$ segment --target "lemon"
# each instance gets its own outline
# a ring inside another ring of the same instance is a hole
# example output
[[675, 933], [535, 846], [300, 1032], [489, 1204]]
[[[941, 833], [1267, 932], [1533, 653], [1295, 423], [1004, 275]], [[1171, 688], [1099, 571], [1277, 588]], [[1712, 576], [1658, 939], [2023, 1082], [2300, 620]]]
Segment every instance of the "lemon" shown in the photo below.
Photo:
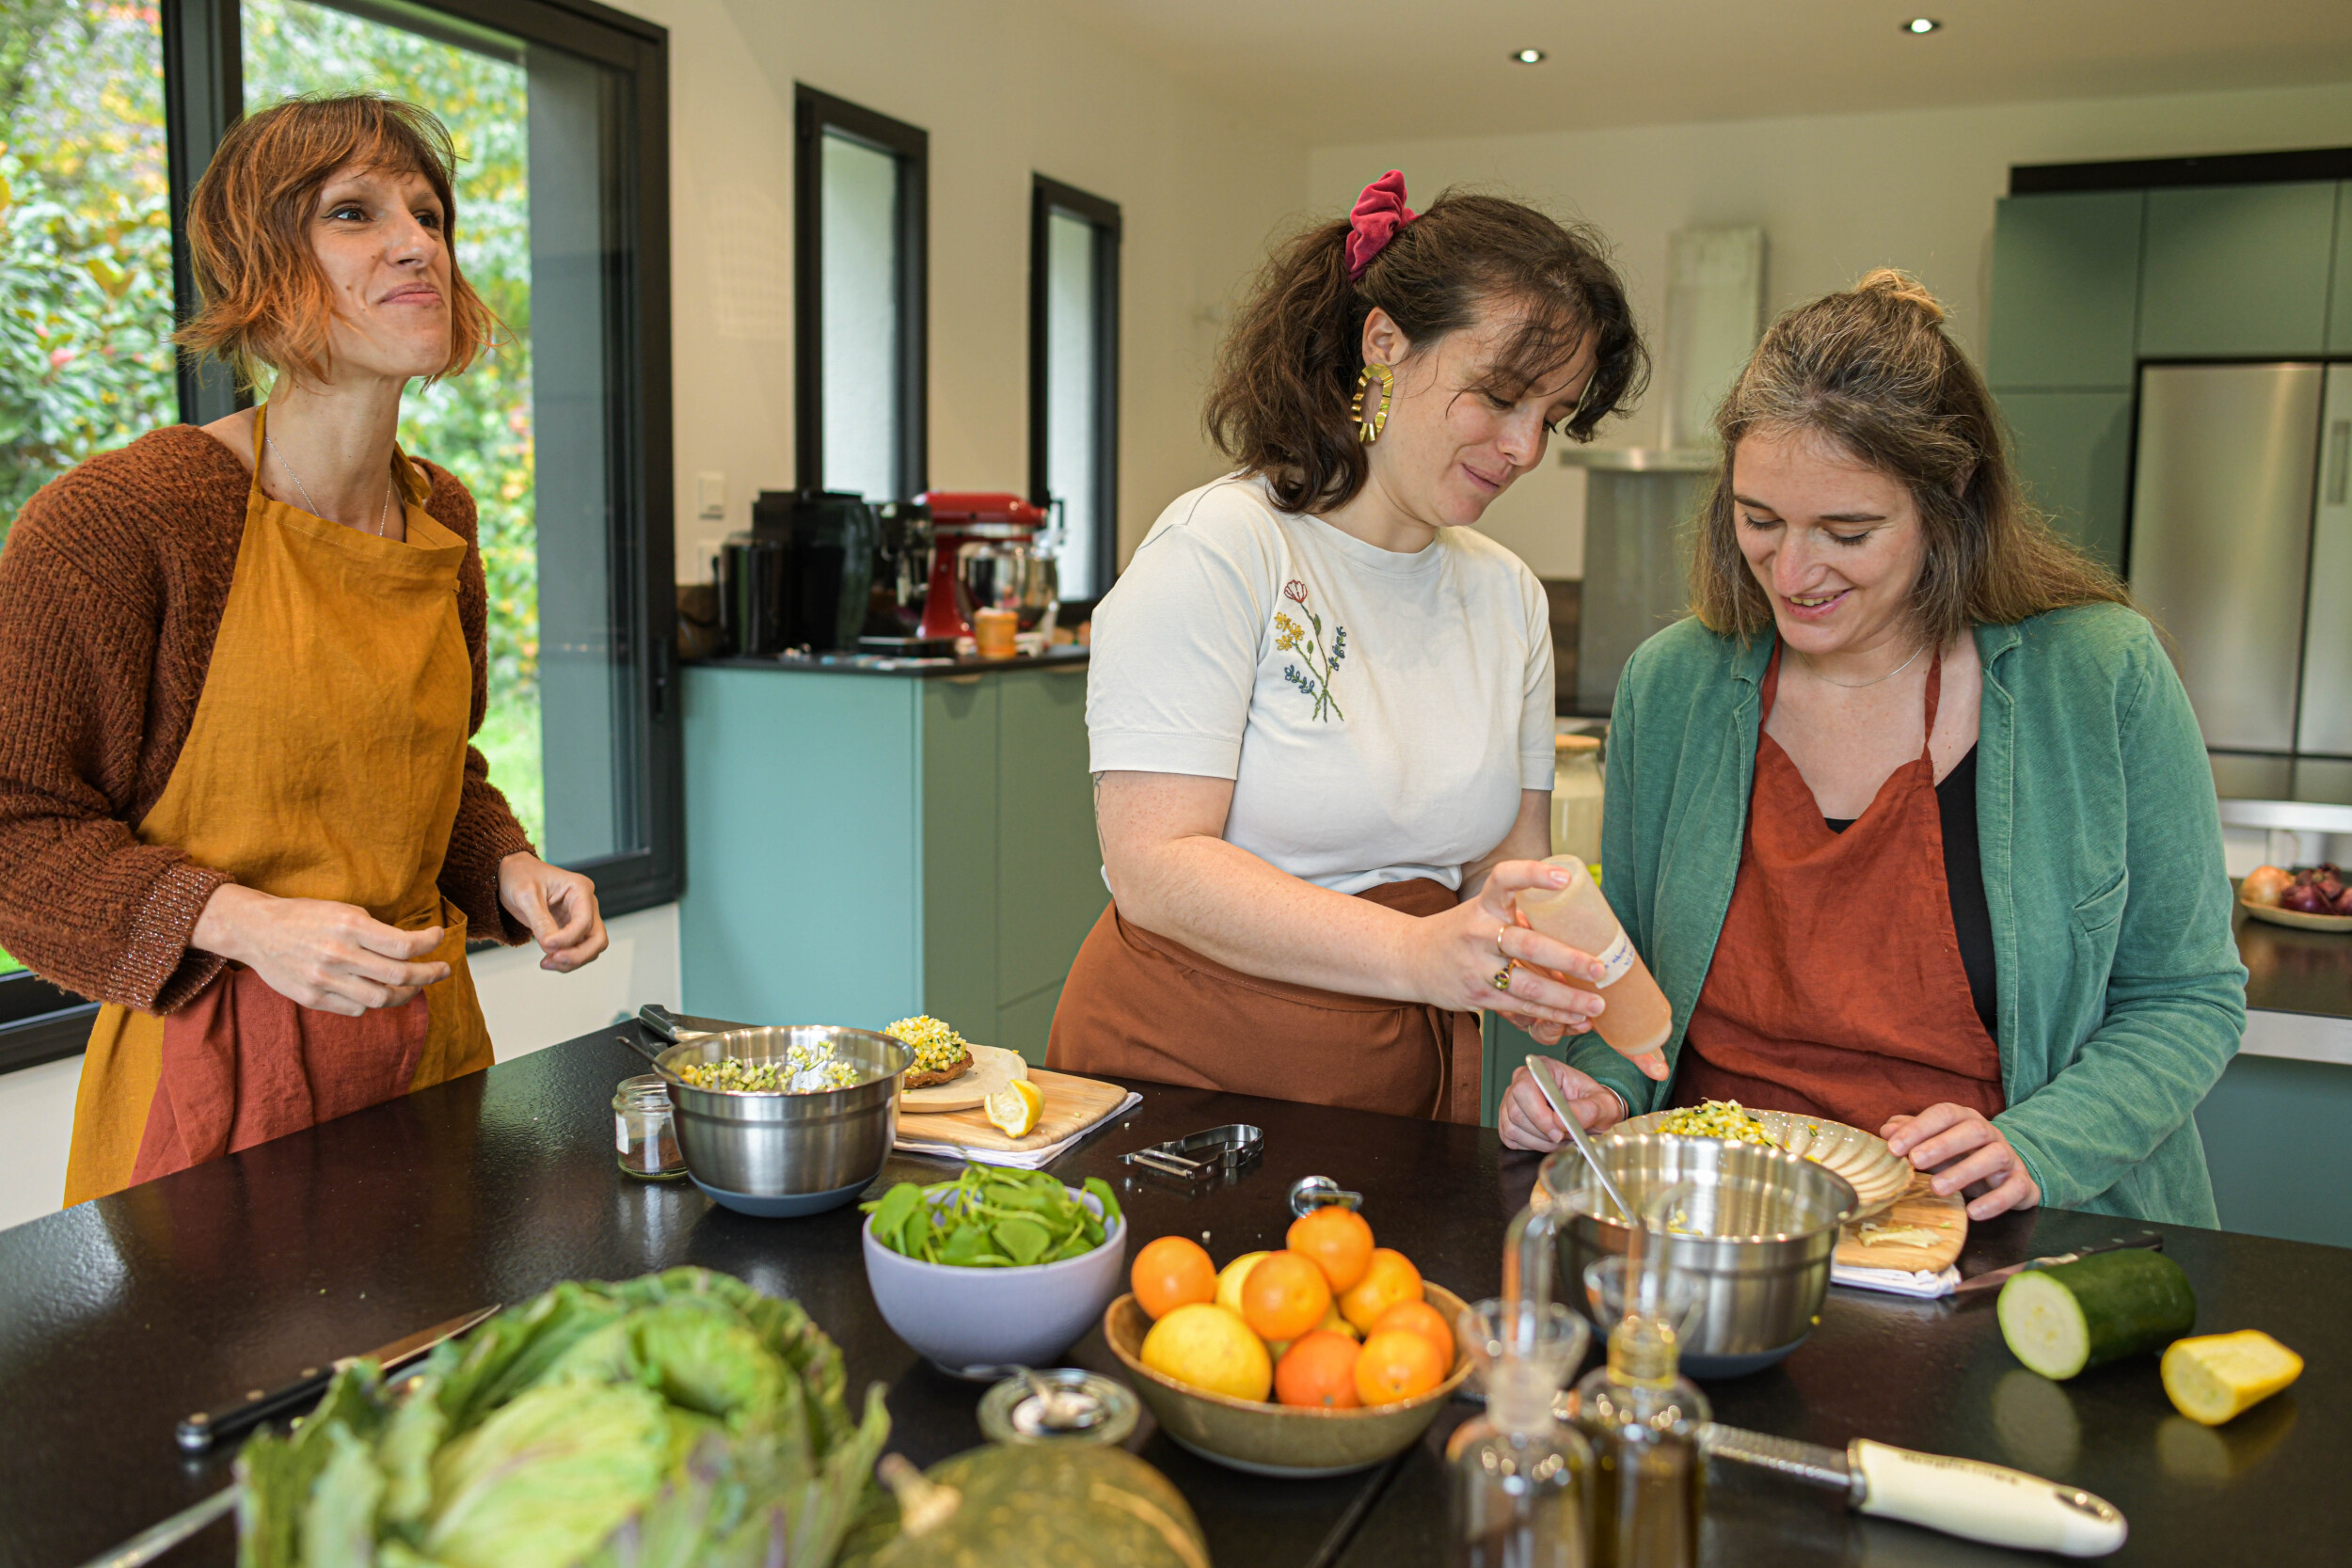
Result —
[[1025, 1079], [1013, 1079], [1001, 1090], [987, 1097], [984, 1102], [986, 1116], [993, 1125], [1011, 1138], [1025, 1136], [1035, 1129], [1041, 1116], [1042, 1094], [1038, 1085]]
[[1251, 1268], [1270, 1253], [1262, 1250], [1244, 1254], [1230, 1261], [1217, 1275], [1215, 1302], [1239, 1314], [1242, 1308], [1241, 1291], [1243, 1282]]
[[1272, 1363], [1266, 1348], [1237, 1312], [1212, 1303], [1193, 1303], [1174, 1308], [1155, 1323], [1141, 1346], [1140, 1358], [1148, 1368], [1189, 1386], [1247, 1401], [1265, 1402], [1272, 1386]]

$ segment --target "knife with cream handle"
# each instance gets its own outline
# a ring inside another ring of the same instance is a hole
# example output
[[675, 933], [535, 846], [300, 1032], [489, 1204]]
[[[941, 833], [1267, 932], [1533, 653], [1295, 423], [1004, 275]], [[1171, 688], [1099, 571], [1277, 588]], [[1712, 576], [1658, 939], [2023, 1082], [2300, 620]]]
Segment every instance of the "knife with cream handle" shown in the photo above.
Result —
[[1971, 1460], [1922, 1453], [1858, 1438], [1843, 1450], [1708, 1422], [1699, 1427], [1699, 1447], [1708, 1456], [1751, 1465], [1817, 1486], [1844, 1492], [1851, 1509], [2005, 1547], [2082, 1557], [2105, 1556], [2122, 1547], [2128, 1531], [2122, 1512], [2093, 1495], [2015, 1470]]

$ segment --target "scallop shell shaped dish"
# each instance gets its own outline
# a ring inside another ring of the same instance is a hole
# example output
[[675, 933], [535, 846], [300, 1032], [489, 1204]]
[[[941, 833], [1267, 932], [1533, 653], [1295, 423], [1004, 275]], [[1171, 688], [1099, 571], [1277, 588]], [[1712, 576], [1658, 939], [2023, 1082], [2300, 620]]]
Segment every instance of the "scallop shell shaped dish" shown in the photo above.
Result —
[[[1780, 1111], [1752, 1109], [1752, 1113], [1781, 1147], [1840, 1176], [1852, 1186], [1862, 1206], [1852, 1219], [1864, 1219], [1887, 1210], [1907, 1190], [1914, 1173], [1908, 1161], [1893, 1153], [1883, 1139], [1837, 1121]], [[1635, 1134], [1661, 1132], [1672, 1111], [1660, 1111], [1627, 1119], [1610, 1131]]]

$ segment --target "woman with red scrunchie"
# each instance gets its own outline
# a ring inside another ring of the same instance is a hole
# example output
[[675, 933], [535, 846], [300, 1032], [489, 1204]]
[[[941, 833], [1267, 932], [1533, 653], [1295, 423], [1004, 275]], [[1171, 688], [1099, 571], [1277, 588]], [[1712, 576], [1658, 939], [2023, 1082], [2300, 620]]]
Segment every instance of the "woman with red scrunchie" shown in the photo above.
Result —
[[[1512, 923], [1511, 895], [1557, 879], [1548, 866], [1554, 687], [1548, 601], [1530, 568], [1472, 528], [1502, 491], [1542, 461], [1552, 435], [1582, 442], [1638, 389], [1646, 362], [1620, 282], [1594, 233], [1505, 198], [1447, 193], [1417, 215], [1393, 171], [1366, 188], [1349, 217], [1313, 227], [1277, 247], [1232, 327], [1207, 401], [1206, 421], [1237, 470], [1170, 503], [1095, 615], [1088, 713], [1101, 844], [1113, 902], [1085, 943], [1058, 1000], [1047, 1061], [1055, 1068], [1474, 1123], [1481, 1111], [1479, 1009], [1494, 1006], [1546, 1040], [1588, 1028], [1599, 999], [1520, 966], [1590, 974], [1594, 959]], [[1612, 1091], [1586, 1083], [1596, 1118], [1623, 1113]]]

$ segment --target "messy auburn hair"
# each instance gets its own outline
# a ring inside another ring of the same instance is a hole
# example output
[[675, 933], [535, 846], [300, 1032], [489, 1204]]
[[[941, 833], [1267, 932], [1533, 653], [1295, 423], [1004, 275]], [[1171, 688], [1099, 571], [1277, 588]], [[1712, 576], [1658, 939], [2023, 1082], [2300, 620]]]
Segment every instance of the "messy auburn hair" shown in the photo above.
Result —
[[415, 104], [368, 93], [294, 98], [244, 118], [230, 129], [190, 197], [186, 230], [201, 309], [173, 338], [186, 354], [217, 356], [251, 388], [264, 365], [321, 382], [331, 374], [332, 293], [307, 233], [320, 189], [336, 171], [350, 166], [424, 177], [441, 204], [443, 244], [450, 247], [450, 353], [433, 379], [462, 372], [493, 339], [497, 320], [463, 277], [455, 257], [454, 148], [449, 132], [436, 117]]
[[1262, 268], [1223, 345], [1205, 404], [1204, 423], [1213, 442], [1247, 472], [1266, 476], [1278, 505], [1289, 512], [1328, 512], [1354, 498], [1367, 480], [1369, 457], [1349, 414], [1360, 374], [1363, 325], [1374, 307], [1387, 311], [1418, 354], [1492, 309], [1515, 309], [1521, 320], [1476, 390], [1514, 403], [1568, 364], [1589, 335], [1595, 337], [1596, 365], [1581, 404], [1561, 433], [1587, 442], [1603, 418], [1625, 412], [1646, 380], [1647, 358], [1620, 280], [1596, 230], [1582, 224], [1565, 225], [1522, 202], [1450, 189], [1391, 237], [1356, 283], [1347, 277], [1348, 219], [1315, 225], [1278, 246]]
[[1881, 268], [1851, 289], [1793, 309], [1772, 325], [1715, 414], [1722, 456], [1713, 487], [1697, 517], [1692, 573], [1692, 611], [1712, 631], [1748, 640], [1774, 626], [1773, 610], [1740, 547], [1731, 474], [1739, 442], [1750, 433], [1811, 434], [1908, 487], [1921, 521], [1926, 547], [1910, 606], [1921, 635], [1941, 646], [1973, 624], [2011, 624], [2058, 608], [2101, 602], [2132, 605], [2117, 576], [2055, 530], [2025, 495], [2012, 469], [1998, 411], [1983, 379], [1944, 329], [1945, 309], [1929, 291], [1902, 272]]

